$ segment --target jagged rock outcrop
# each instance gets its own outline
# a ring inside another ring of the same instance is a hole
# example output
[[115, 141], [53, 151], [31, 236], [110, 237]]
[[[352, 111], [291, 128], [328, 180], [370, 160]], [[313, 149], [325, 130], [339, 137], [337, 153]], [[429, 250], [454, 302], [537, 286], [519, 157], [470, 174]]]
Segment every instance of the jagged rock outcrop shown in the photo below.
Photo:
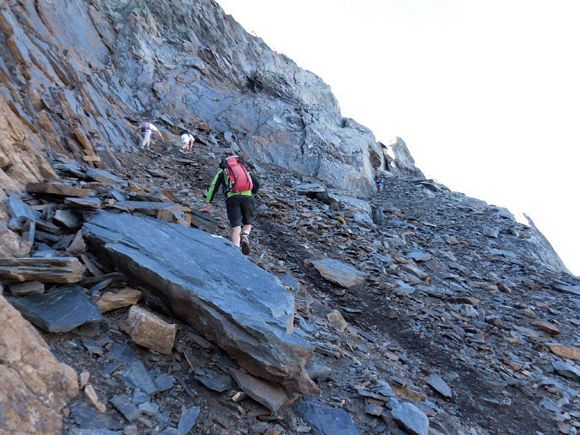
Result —
[[[0, 76], [12, 112], [55, 149], [91, 159], [96, 154], [110, 163], [114, 162], [109, 150], [127, 151], [134, 147], [134, 122], [145, 116], [154, 118], [176, 133], [180, 126], [212, 128], [223, 142], [238, 146], [259, 161], [273, 163], [305, 175], [317, 177], [335, 187], [366, 195], [374, 190], [372, 179], [375, 170], [383, 165], [383, 155], [371, 131], [352, 120], [341, 117], [338, 104], [327, 85], [313, 73], [301, 69], [290, 59], [273, 51], [260, 39], [249, 34], [212, 0], [171, 2], [93, 0], [86, 2], [76, 0], [61, 4], [40, 1], [23, 3], [10, 0], [0, 10], [1, 47]], [[75, 26], [67, 25], [74, 15]]]
[[0, 426], [0, 433], [26, 433], [49, 434], [59, 433], [62, 429], [62, 418], [60, 411], [70, 400], [78, 395], [77, 375], [71, 367], [60, 363], [54, 358], [45, 342], [36, 330], [0, 295], [0, 407], [1, 411]]
[[291, 335], [294, 312], [294, 300], [291, 293], [281, 287], [274, 277], [251, 263], [227, 241], [197, 230], [136, 216], [99, 212], [83, 227], [84, 235], [95, 251], [110, 258], [117, 268], [150, 290], [159, 308], [184, 321], [227, 352], [252, 374], [287, 385], [292, 390], [314, 395], [319, 390], [310, 379], [304, 368], [313, 351], [298, 337]]
[[385, 166], [390, 172], [410, 177], [424, 178], [422, 171], [415, 166], [415, 162], [404, 140], [399, 137], [397, 137], [386, 143], [378, 142], [380, 143], [385, 161]]

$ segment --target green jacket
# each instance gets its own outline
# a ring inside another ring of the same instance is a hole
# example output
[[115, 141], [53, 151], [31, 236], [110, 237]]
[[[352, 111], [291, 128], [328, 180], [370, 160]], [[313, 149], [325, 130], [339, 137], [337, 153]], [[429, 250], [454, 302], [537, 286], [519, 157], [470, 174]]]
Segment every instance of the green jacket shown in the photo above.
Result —
[[207, 203], [211, 203], [220, 187], [221, 186], [226, 197], [226, 199], [236, 195], [249, 196], [258, 191], [259, 185], [257, 179], [250, 174], [250, 178], [252, 179], [252, 183], [254, 187], [253, 190], [249, 190], [235, 193], [230, 191], [231, 187], [229, 177], [224, 169], [220, 169], [215, 175], [211, 183], [206, 196], [205, 201]]

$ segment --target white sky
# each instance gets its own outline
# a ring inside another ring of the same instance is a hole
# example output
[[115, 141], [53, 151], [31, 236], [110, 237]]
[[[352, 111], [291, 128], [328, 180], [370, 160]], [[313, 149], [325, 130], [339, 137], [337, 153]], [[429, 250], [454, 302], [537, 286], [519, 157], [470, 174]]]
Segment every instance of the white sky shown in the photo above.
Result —
[[261, 37], [272, 47], [318, 75], [331, 86], [345, 116], [351, 117], [372, 129], [379, 141], [399, 136], [407, 142], [419, 168], [426, 174], [453, 189], [510, 209], [513, 213], [526, 212], [545, 234], [573, 273], [580, 274], [580, 60], [578, 48], [580, 41], [580, 0], [218, 0], [221, 6], [249, 31]]

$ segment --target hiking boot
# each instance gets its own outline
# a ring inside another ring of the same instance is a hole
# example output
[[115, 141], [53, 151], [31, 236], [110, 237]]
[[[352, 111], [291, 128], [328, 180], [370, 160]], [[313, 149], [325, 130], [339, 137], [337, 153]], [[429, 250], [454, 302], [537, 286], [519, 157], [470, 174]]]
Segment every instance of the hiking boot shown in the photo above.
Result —
[[242, 252], [245, 255], [249, 255], [250, 252], [249, 235], [250, 234], [244, 233], [241, 234], [240, 244]]

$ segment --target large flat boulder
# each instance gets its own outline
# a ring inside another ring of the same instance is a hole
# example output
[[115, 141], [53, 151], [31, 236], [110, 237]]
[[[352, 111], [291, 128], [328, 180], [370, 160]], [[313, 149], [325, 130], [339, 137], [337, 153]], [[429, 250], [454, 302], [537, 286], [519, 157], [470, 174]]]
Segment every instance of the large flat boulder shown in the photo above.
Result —
[[0, 295], [0, 408], [1, 412], [0, 425], [0, 433], [24, 433], [47, 434], [62, 433], [62, 424], [61, 409], [73, 398], [78, 395], [77, 375], [72, 368], [57, 361], [38, 332]]
[[294, 300], [292, 294], [282, 287], [276, 278], [251, 262], [227, 240], [198, 230], [150, 218], [100, 211], [90, 218], [83, 228], [84, 237], [93, 251], [111, 261], [121, 271], [150, 292], [170, 314], [189, 324], [202, 335], [223, 349], [251, 374], [283, 384], [289, 389], [307, 394], [315, 394], [319, 391], [303, 368], [313, 351], [302, 339], [291, 334], [294, 311]]

